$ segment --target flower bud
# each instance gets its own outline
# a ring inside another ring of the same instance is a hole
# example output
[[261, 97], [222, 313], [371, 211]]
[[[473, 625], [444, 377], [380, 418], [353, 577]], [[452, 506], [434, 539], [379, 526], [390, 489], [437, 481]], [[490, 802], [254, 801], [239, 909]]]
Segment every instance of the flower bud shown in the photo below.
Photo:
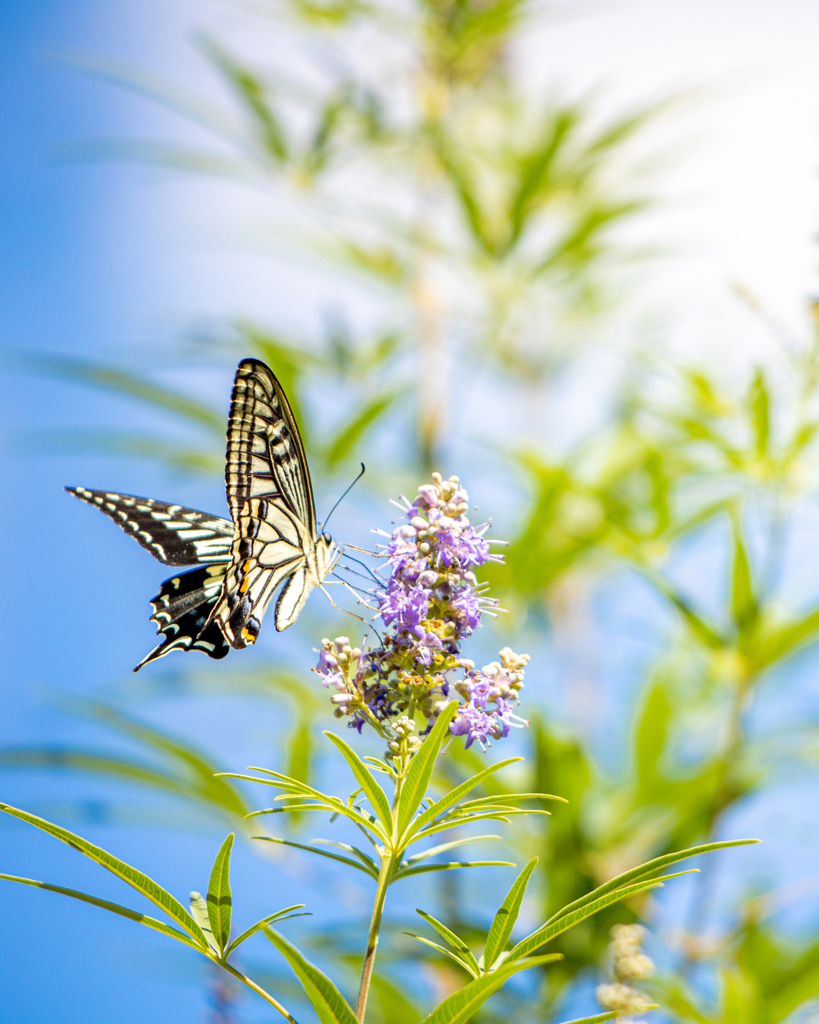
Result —
[[349, 704], [353, 699], [353, 695], [348, 693], [337, 693], [331, 697], [331, 703], [340, 706]]
[[425, 542], [419, 545], [419, 550], [422, 554], [426, 555], [430, 553], [431, 548], [429, 543]]

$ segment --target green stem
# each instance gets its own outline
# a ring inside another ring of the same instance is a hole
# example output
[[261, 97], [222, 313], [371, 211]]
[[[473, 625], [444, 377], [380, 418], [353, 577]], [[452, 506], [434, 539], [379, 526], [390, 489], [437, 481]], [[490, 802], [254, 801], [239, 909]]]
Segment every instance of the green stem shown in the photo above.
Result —
[[393, 865], [393, 854], [386, 851], [381, 855], [381, 861], [377, 889], [371, 919], [366, 950], [356, 1008], [356, 1017], [359, 1022], [364, 1021], [371, 979], [373, 971], [385, 898]]
[[299, 1024], [292, 1016], [279, 1002], [256, 983], [224, 961], [220, 960], [218, 962], [221, 967], [259, 995], [272, 1006], [291, 1024]]

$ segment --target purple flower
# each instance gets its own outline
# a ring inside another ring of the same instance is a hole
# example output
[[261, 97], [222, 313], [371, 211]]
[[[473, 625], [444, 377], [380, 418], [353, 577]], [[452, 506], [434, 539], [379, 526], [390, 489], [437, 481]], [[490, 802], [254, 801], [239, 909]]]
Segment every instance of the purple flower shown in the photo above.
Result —
[[468, 687], [470, 702], [484, 709], [486, 709], [488, 703], [492, 697], [497, 695], [497, 691], [493, 679], [481, 673], [477, 675], [469, 682]]
[[463, 566], [470, 567], [484, 564], [490, 558], [489, 542], [482, 536], [489, 524], [488, 523], [477, 529], [470, 525], [461, 533], [453, 549], [454, 555]]
[[425, 632], [419, 623], [428, 616], [430, 592], [419, 585], [408, 591], [394, 578], [385, 593], [379, 597], [380, 614], [387, 627], [396, 621], [399, 630], [405, 630], [415, 633], [419, 639], [423, 639]]
[[455, 718], [450, 726], [450, 730], [453, 735], [467, 735], [465, 747], [467, 750], [476, 739], [484, 750], [489, 744], [489, 737], [495, 734], [496, 726], [494, 716], [485, 712], [470, 701], [467, 706], [459, 708]]
[[481, 613], [478, 595], [473, 587], [467, 586], [457, 592], [456, 596], [451, 603], [451, 607], [459, 613], [465, 621], [470, 631], [476, 629], [480, 622]]
[[322, 684], [326, 687], [333, 687], [339, 692], [346, 692], [346, 685], [342, 674], [339, 670], [337, 660], [329, 651], [323, 650], [320, 653], [319, 660], [315, 670], [322, 678]]
[[393, 573], [397, 572], [408, 563], [418, 558], [418, 549], [415, 543], [401, 533], [402, 526], [393, 532], [392, 537], [387, 547], [388, 559], [393, 569]]
[[496, 716], [500, 723], [500, 729], [499, 738], [504, 738], [508, 736], [513, 715], [510, 703], [505, 699], [498, 697], [496, 700]]
[[440, 650], [442, 647], [442, 641], [434, 632], [427, 632], [417, 645], [413, 649], [413, 653], [417, 661], [424, 666], [428, 666], [432, 664], [435, 650]]

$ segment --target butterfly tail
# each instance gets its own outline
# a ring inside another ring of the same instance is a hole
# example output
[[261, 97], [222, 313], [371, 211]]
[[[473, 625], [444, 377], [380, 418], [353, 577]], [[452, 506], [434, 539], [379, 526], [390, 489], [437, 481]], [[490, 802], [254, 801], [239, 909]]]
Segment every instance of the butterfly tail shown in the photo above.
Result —
[[223, 564], [197, 568], [166, 580], [162, 585], [158, 594], [151, 602], [153, 609], [151, 619], [157, 626], [157, 632], [162, 635], [162, 642], [135, 667], [134, 672], [175, 650], [201, 650], [214, 660], [224, 658], [230, 650], [218, 622], [210, 621], [212, 611], [218, 599], [227, 566]]

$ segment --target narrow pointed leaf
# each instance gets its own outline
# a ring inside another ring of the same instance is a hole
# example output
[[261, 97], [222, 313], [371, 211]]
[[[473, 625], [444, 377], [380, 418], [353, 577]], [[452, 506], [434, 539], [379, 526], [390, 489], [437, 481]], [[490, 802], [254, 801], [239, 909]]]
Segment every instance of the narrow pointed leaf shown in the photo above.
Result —
[[208, 949], [207, 941], [201, 929], [179, 901], [146, 875], [93, 844], [63, 828], [34, 815], [1, 802], [0, 810], [32, 825], [60, 840], [110, 871], [146, 897], [170, 917], [202, 947]]
[[364, 864], [358, 861], [322, 850], [316, 848], [312, 846], [282, 839], [276, 837], [262, 836], [250, 836], [251, 839], [275, 843], [275, 844], [284, 845], [303, 850], [330, 859], [337, 861], [362, 871], [370, 876], [377, 879], [378, 873], [369, 868]]
[[495, 916], [487, 937], [484, 953], [484, 970], [489, 971], [500, 953], [505, 949], [517, 919], [529, 880], [534, 869], [538, 862], [538, 858], [534, 857], [524, 868], [512, 885], [507, 895]]
[[264, 934], [287, 961], [299, 980], [319, 1019], [322, 1024], [358, 1024], [355, 1014], [329, 977], [306, 959], [301, 952], [284, 937], [273, 929], [264, 927]]
[[750, 562], [743, 537], [741, 524], [735, 518], [734, 525], [734, 552], [732, 572], [731, 602], [733, 617], [738, 629], [743, 632], [751, 628], [758, 618], [758, 607], [753, 585]]
[[469, 964], [476, 975], [480, 973], [477, 961], [470, 949], [462, 939], [441, 922], [427, 913], [417, 909], [416, 912], [441, 935], [457, 954]]
[[484, 861], [462, 862], [453, 861], [440, 864], [424, 865], [400, 870], [393, 876], [392, 881], [397, 881], [415, 875], [475, 867], [498, 866], [518, 866], [513, 862], [494, 861], [486, 860]]
[[483, 836], [471, 836], [445, 843], [431, 848], [421, 853], [416, 854], [408, 858], [404, 863], [408, 867], [428, 858], [437, 855], [446, 851], [469, 843], [483, 841], [500, 841], [502, 837], [494, 835], [485, 835]]
[[[640, 882], [622, 889], [611, 891], [577, 909], [554, 920], [550, 923], [545, 924], [515, 945], [504, 960], [504, 964], [516, 961], [533, 953], [551, 939], [608, 906], [612, 904], [661, 886], [664, 880], [679, 876], [675, 874], [648, 881]], [[689, 872], [682, 872], [678, 874], [686, 874]]]
[[215, 859], [209, 883], [207, 898], [207, 911], [212, 931], [220, 952], [224, 950], [229, 942], [231, 926], [232, 900], [229, 877], [231, 852], [235, 836], [232, 832], [226, 838]]
[[389, 836], [392, 831], [392, 813], [389, 801], [385, 793], [368, 768], [349, 744], [329, 731], [325, 731], [324, 735], [328, 737], [342, 754], [350, 767], [359, 785], [366, 796]]
[[761, 841], [754, 839], [716, 842], [686, 849], [661, 856], [618, 875], [589, 893], [556, 912], [545, 924], [550, 924], [566, 914], [614, 890], [619, 890], [683, 860], [705, 853], [720, 849], [756, 844]]
[[479, 977], [445, 999], [431, 1014], [424, 1018], [421, 1024], [466, 1024], [478, 1010], [507, 980], [520, 971], [539, 966], [562, 959], [560, 953], [532, 958], [510, 965], [504, 964], [491, 974]]
[[11, 881], [68, 896], [78, 900], [109, 911], [118, 915], [140, 923], [154, 930], [177, 940], [202, 953], [202, 946], [183, 932], [169, 925], [138, 912], [114, 903], [71, 889], [23, 877], [6, 874], [0, 874], [0, 879]]
[[418, 832], [440, 815], [448, 811], [464, 797], [487, 778], [509, 765], [522, 760], [520, 757], [514, 757], [490, 766], [459, 785], [439, 799], [420, 815], [413, 824], [413, 833]]
[[474, 969], [463, 959], [451, 951], [437, 943], [423, 936], [408, 931], [403, 933], [435, 949], [456, 962], [474, 978], [478, 976], [478, 971]]
[[295, 915], [290, 912], [303, 908], [306, 904], [298, 904], [283, 909], [265, 917], [240, 934], [237, 938], [232, 941], [225, 951], [224, 956], [226, 958], [242, 943], [260, 931], [266, 926], [276, 921], [291, 916], [312, 916], [310, 915]]
[[208, 942], [209, 947], [216, 953], [219, 954], [220, 950], [219, 944], [213, 934], [208, 914], [207, 901], [199, 892], [191, 891], [189, 903], [191, 915], [202, 930]]
[[379, 870], [378, 866], [372, 858], [357, 847], [347, 844], [325, 839], [314, 839], [313, 843], [333, 846], [351, 853], [359, 859], [367, 868], [373, 872], [375, 877], [377, 877]]
[[424, 741], [418, 753], [413, 757], [405, 777], [398, 805], [398, 835], [403, 836], [427, 792], [435, 762], [442, 745], [449, 734], [449, 726], [454, 716], [458, 704], [454, 700], [441, 712], [433, 728]]
[[581, 1018], [566, 1022], [563, 1024], [603, 1024], [603, 1022], [614, 1020], [617, 1019], [618, 1011], [610, 1011], [605, 1013], [589, 1017]]

